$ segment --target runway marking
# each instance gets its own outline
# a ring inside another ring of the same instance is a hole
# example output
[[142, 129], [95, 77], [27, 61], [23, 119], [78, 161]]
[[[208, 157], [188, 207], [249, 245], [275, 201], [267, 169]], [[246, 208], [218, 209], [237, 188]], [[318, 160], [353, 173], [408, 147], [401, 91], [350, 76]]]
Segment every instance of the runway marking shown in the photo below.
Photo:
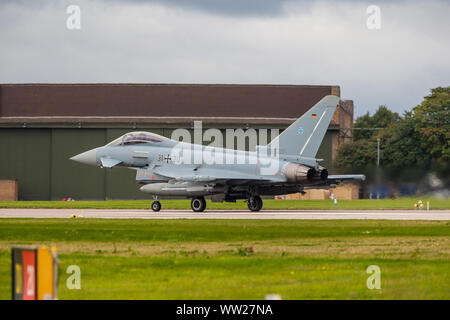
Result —
[[334, 210], [330, 211], [318, 210], [294, 210], [290, 211], [278, 210], [267, 210], [256, 213], [243, 210], [230, 211], [228, 210], [208, 210], [202, 213], [196, 213], [189, 210], [163, 210], [159, 212], [154, 212], [150, 210], [141, 210], [137, 209], [127, 210], [99, 209], [0, 209], [0, 218], [68, 218], [72, 215], [80, 215], [84, 218], [127, 219], [256, 219], [311, 219], [315, 220], [326, 219], [363, 219], [402, 220], [450, 220], [450, 210], [432, 210], [428, 211], [404, 210]]

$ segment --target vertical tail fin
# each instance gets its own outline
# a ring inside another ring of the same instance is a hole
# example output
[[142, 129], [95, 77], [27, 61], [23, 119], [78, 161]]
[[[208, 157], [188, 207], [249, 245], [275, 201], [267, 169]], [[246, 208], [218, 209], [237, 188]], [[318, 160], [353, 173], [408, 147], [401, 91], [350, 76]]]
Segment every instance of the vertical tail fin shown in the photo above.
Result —
[[327, 130], [340, 99], [337, 96], [329, 95], [323, 98], [315, 105], [286, 129], [268, 145], [268, 148], [274, 148], [279, 149], [279, 154], [296, 155], [313, 158], [315, 157]]

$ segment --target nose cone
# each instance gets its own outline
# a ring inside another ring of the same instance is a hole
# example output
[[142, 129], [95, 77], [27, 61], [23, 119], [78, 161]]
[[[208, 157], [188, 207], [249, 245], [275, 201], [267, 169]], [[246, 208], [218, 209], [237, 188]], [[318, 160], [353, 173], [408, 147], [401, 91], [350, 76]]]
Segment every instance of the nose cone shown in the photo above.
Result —
[[97, 164], [97, 152], [98, 148], [96, 148], [91, 150], [90, 150], [77, 155], [70, 158], [70, 160], [89, 165], [93, 165], [96, 166]]

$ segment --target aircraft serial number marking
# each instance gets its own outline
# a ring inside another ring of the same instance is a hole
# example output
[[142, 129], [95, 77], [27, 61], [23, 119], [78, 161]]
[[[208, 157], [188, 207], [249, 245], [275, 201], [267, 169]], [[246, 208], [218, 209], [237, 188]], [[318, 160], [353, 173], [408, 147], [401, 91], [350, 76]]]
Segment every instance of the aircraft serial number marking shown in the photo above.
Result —
[[177, 157], [173, 156], [173, 157], [169, 155], [168, 153], [166, 157], [164, 154], [159, 154], [157, 157], [157, 161], [160, 162], [164, 162], [168, 163], [171, 162], [175, 162], [177, 161]]

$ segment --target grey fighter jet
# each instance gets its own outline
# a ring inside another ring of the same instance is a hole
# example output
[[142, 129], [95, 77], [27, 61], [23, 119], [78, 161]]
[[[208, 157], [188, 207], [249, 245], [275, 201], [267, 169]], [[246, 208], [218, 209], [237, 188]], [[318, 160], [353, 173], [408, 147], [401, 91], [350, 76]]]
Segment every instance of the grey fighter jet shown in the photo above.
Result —
[[328, 175], [327, 169], [318, 164], [322, 159], [315, 159], [316, 155], [339, 101], [338, 97], [330, 95], [325, 97], [292, 124], [266, 146], [256, 146], [256, 150], [251, 152], [207, 146], [176, 141], [150, 132], [130, 132], [105, 145], [74, 156], [71, 160], [104, 168], [126, 167], [137, 171], [136, 180], [141, 186], [140, 191], [153, 195], [155, 201], [151, 205], [152, 211], [159, 211], [162, 207], [157, 197], [166, 196], [191, 198], [191, 209], [196, 212], [203, 212], [206, 207], [205, 196], [210, 196], [213, 202], [234, 202], [240, 199], [246, 200], [250, 211], [259, 211], [263, 205], [262, 196], [281, 195], [302, 192], [306, 189], [321, 188], [329, 188], [344, 180], [365, 180], [364, 175]]

